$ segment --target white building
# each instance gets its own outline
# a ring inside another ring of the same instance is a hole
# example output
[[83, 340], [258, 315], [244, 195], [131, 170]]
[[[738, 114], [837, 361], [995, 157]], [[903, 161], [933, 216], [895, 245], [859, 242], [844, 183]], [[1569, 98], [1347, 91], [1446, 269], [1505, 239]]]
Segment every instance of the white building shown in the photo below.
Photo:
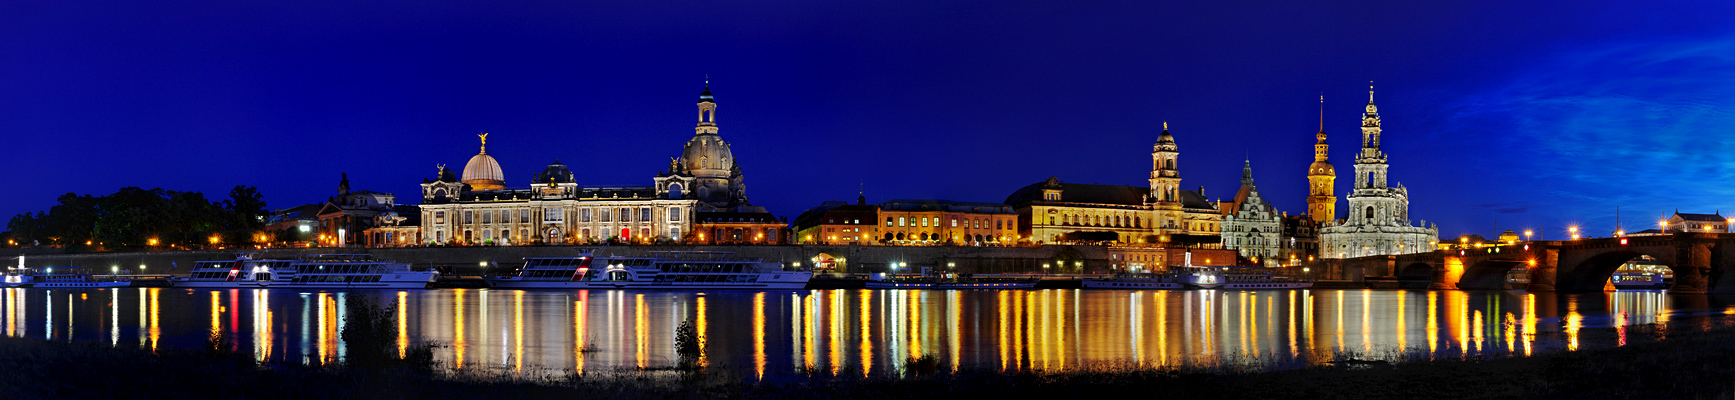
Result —
[[1395, 187], [1388, 186], [1388, 168], [1387, 157], [1381, 149], [1381, 122], [1370, 87], [1370, 98], [1364, 113], [1362, 129], [1363, 143], [1354, 165], [1355, 176], [1353, 188], [1347, 196], [1348, 204], [1346, 218], [1320, 230], [1322, 258], [1346, 258], [1379, 255], [1406, 254], [1432, 251], [1437, 240], [1437, 228], [1423, 221], [1421, 226], [1412, 226], [1409, 218], [1407, 190], [1400, 184]]
[[461, 177], [440, 165], [438, 178], [422, 182], [421, 231], [423, 242], [438, 244], [480, 244], [503, 245], [539, 243], [556, 244], [610, 240], [640, 242], [664, 240], [680, 241], [694, 234], [694, 224], [700, 215], [728, 218], [736, 214], [756, 216], [767, 213], [762, 207], [751, 206], [747, 201], [740, 166], [736, 163], [728, 143], [720, 138], [715, 120], [716, 104], [708, 87], [701, 94], [698, 123], [693, 137], [685, 144], [680, 157], [673, 159], [668, 170], [654, 176], [650, 187], [580, 187], [572, 171], [558, 160], [530, 178], [525, 189], [508, 189], [499, 163], [485, 149], [487, 134], [482, 135], [483, 150], [468, 162]]
[[1235, 249], [1241, 257], [1252, 259], [1257, 258], [1261, 265], [1275, 267], [1279, 265], [1282, 242], [1283, 224], [1276, 210], [1260, 196], [1252, 178], [1250, 160], [1244, 166], [1241, 188], [1235, 199], [1236, 208], [1223, 218], [1221, 237], [1222, 243], [1226, 249]]

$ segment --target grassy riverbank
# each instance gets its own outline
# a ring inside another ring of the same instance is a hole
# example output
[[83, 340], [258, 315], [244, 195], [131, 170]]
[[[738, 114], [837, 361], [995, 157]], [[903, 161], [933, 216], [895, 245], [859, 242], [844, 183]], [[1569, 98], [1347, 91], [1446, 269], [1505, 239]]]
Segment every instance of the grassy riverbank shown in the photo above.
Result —
[[[294, 399], [492, 398], [545, 397], [582, 398], [909, 398], [979, 396], [1074, 398], [1087, 395], [1184, 396], [1219, 398], [1731, 398], [1735, 380], [1735, 317], [1718, 316], [1624, 329], [1627, 346], [1541, 354], [1526, 358], [1483, 358], [1419, 360], [1268, 372], [1233, 373], [1194, 371], [1114, 369], [1056, 374], [975, 372], [937, 373], [911, 378], [812, 378], [776, 385], [751, 384], [727, 373], [694, 373], [675, 371], [593, 373], [531, 382], [484, 374], [459, 378], [443, 377], [422, 363], [390, 363], [360, 367], [257, 366], [241, 354], [217, 351], [147, 350], [108, 347], [101, 343], [59, 342], [22, 338], [0, 338], [0, 398], [271, 398]], [[1614, 328], [1584, 329], [1579, 334], [1582, 342], [1613, 343], [1620, 333]]]

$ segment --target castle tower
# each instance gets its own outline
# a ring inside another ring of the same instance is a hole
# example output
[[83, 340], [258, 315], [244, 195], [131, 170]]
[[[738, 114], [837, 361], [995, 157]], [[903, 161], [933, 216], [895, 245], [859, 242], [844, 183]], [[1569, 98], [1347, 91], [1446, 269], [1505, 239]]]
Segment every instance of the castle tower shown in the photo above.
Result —
[[1328, 146], [1326, 140], [1327, 135], [1323, 130], [1323, 95], [1320, 99], [1320, 130], [1316, 135], [1317, 141], [1314, 146], [1315, 160], [1308, 169], [1309, 195], [1307, 199], [1309, 216], [1312, 221], [1322, 224], [1335, 220], [1335, 170], [1333, 166], [1328, 160]]
[[1155, 226], [1159, 229], [1178, 228], [1180, 223], [1181, 198], [1179, 192], [1180, 177], [1178, 171], [1178, 148], [1165, 121], [1163, 127], [1152, 153], [1153, 166], [1149, 180], [1150, 188], [1150, 201], [1157, 211]]

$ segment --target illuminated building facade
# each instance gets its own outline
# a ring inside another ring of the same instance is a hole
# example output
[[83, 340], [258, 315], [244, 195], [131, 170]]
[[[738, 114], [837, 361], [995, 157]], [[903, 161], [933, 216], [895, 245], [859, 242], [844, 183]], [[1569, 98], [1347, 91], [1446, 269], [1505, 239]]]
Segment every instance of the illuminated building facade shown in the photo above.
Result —
[[828, 201], [798, 216], [795, 224], [797, 242], [805, 244], [832, 244], [949, 245], [979, 246], [1009, 244], [1017, 240], [1017, 212], [1005, 204], [962, 202], [943, 200], [891, 200], [878, 205], [867, 205], [864, 197], [859, 197], [854, 205], [839, 201]]
[[795, 220], [795, 242], [805, 244], [867, 245], [879, 242], [878, 206], [866, 204], [865, 195], [860, 195], [854, 204], [841, 201], [826, 201], [819, 206], [803, 212]]
[[1363, 142], [1355, 164], [1354, 187], [1347, 196], [1348, 204], [1348, 217], [1320, 230], [1322, 257], [1339, 258], [1431, 252], [1437, 241], [1437, 228], [1423, 221], [1422, 226], [1412, 226], [1409, 218], [1407, 190], [1402, 185], [1388, 186], [1388, 169], [1387, 156], [1381, 149], [1381, 120], [1370, 89], [1370, 97], [1363, 116], [1362, 132]]
[[1719, 233], [1727, 233], [1729, 225], [1734, 219], [1723, 217], [1720, 213], [1708, 214], [1681, 213], [1677, 211], [1666, 220], [1667, 233], [1688, 232]]
[[1221, 242], [1225, 248], [1236, 250], [1241, 257], [1258, 260], [1262, 265], [1276, 267], [1279, 263], [1279, 255], [1283, 239], [1283, 228], [1281, 218], [1273, 206], [1262, 199], [1258, 192], [1252, 176], [1250, 160], [1244, 166], [1240, 189], [1229, 210], [1233, 213], [1225, 216], [1222, 222]]
[[1017, 189], [1004, 201], [1019, 213], [1019, 233], [1026, 241], [1045, 243], [1080, 242], [1103, 242], [1129, 244], [1167, 242], [1216, 245], [1224, 216], [1219, 206], [1203, 196], [1203, 186], [1197, 191], [1181, 190], [1178, 168], [1179, 149], [1165, 123], [1152, 152], [1152, 165], [1148, 187], [1066, 183], [1055, 177]]
[[[530, 178], [528, 189], [507, 189], [499, 163], [484, 150], [487, 136], [483, 134], [483, 150], [469, 161], [461, 178], [441, 165], [436, 178], [422, 182], [421, 231], [423, 241], [435, 244], [506, 245], [539, 243], [548, 244], [586, 243], [609, 240], [639, 243], [658, 242], [716, 242], [715, 231], [723, 228], [728, 238], [739, 230], [744, 237], [758, 238], [769, 244], [784, 236], [782, 225], [763, 208], [748, 204], [743, 176], [728, 144], [719, 136], [716, 121], [717, 105], [707, 84], [698, 104], [699, 123], [679, 156], [671, 160], [670, 169], [654, 176], [650, 187], [586, 187], [577, 185], [574, 173], [558, 160]], [[701, 223], [707, 231], [696, 231]]]

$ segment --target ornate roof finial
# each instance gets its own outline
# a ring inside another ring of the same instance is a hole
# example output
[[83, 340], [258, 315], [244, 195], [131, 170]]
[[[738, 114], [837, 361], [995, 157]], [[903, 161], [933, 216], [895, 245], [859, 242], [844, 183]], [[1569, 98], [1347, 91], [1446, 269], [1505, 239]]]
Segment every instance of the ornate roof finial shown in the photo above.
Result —
[[481, 140], [481, 153], [484, 154], [486, 153], [486, 140], [489, 133], [482, 133], [478, 135]]
[[1374, 88], [1373, 81], [1370, 81], [1369, 92], [1369, 104], [1373, 104], [1374, 100]]
[[1166, 131], [1168, 130], [1168, 126], [1166, 121], [1164, 121], [1163, 124], [1163, 130]]

